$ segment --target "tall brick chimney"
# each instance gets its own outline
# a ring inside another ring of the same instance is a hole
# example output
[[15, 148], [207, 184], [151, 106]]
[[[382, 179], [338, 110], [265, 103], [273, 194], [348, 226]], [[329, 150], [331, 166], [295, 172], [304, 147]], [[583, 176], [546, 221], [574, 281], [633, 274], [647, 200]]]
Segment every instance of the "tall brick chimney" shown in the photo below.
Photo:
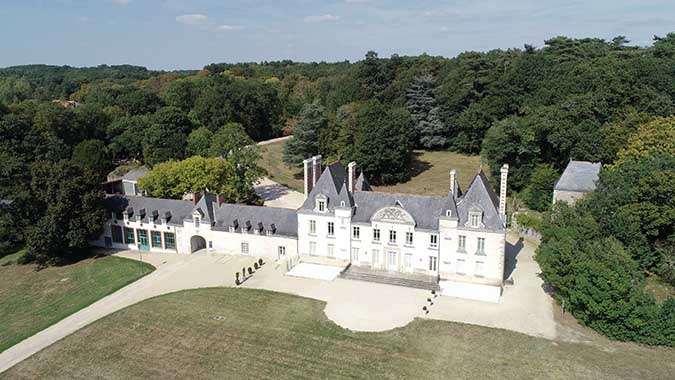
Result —
[[313, 170], [312, 181], [312, 189], [316, 184], [317, 182], [322, 170], [321, 167], [321, 161], [322, 157], [321, 155], [317, 155], [313, 157], [312, 158], [312, 166]]
[[304, 161], [303, 159], [304, 177], [304, 195], [305, 199], [307, 198], [313, 187], [312, 185], [313, 171], [313, 166], [310, 167], [311, 162], [312, 164], [312, 159], [305, 159]]
[[500, 186], [499, 205], [499, 214], [502, 218], [503, 221], [506, 221], [506, 208], [507, 186], [507, 181], [509, 166], [508, 164], [504, 164], [500, 170], [501, 176]]
[[356, 176], [356, 166], [357, 166], [356, 162], [353, 161], [348, 164], [348, 188], [350, 192], [354, 192], [355, 188]]

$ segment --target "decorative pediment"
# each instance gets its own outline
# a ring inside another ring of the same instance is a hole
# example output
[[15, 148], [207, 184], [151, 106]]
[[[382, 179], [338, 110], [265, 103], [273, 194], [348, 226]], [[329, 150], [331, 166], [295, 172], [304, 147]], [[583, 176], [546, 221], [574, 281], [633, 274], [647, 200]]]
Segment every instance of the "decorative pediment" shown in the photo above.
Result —
[[410, 213], [399, 207], [394, 206], [390, 207], [386, 207], [379, 210], [372, 216], [371, 221], [398, 223], [411, 224], [415, 225], [416, 224], [414, 219]]

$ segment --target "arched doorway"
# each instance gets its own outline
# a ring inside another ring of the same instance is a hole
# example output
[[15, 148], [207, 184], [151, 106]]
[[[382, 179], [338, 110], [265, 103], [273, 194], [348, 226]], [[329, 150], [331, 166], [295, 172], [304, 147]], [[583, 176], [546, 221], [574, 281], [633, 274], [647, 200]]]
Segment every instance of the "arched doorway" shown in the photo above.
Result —
[[204, 238], [200, 236], [196, 235], [191, 237], [190, 243], [191, 249], [191, 253], [194, 253], [198, 251], [206, 248], [206, 242]]

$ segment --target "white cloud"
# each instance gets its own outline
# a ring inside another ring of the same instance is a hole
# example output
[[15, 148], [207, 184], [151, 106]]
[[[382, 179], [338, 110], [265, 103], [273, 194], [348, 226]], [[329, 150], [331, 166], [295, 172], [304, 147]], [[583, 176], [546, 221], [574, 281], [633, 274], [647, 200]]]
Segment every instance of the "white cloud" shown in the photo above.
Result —
[[112, 3], [119, 5], [126, 5], [130, 3], [131, 3], [132, 0], [111, 0]]
[[219, 31], [225, 31], [238, 30], [243, 28], [240, 26], [223, 24], [216, 27], [216, 30]]
[[319, 23], [324, 22], [335, 21], [339, 20], [339, 16], [329, 14], [326, 14], [322, 15], [316, 15], [308, 16], [304, 18], [304, 21], [308, 23]]
[[189, 25], [203, 26], [209, 24], [209, 19], [207, 15], [199, 14], [187, 14], [181, 15], [176, 17], [176, 21], [182, 24]]

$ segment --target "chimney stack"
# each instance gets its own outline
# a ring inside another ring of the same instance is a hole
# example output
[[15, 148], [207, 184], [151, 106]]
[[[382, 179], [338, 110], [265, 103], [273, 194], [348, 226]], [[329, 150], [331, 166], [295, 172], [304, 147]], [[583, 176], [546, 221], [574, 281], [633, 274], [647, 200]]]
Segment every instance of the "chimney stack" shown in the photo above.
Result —
[[310, 175], [311, 176], [313, 177], [313, 173], [310, 173], [310, 171], [313, 171], [313, 166], [311, 169], [309, 164], [313, 161], [310, 159], [305, 159], [304, 161], [303, 159], [304, 177], [304, 195], [305, 199], [307, 198], [313, 187], [312, 186]]
[[356, 166], [357, 166], [356, 162], [353, 161], [348, 164], [348, 187], [350, 192], [354, 192], [355, 188], [356, 176]]
[[500, 170], [501, 174], [500, 188], [499, 205], [499, 213], [503, 221], [506, 221], [506, 207], [507, 185], [507, 181], [509, 165], [505, 163]]
[[456, 190], [456, 169], [452, 169], [450, 172], [450, 194], [452, 194], [455, 198], [457, 197]]
[[193, 193], [193, 205], [195, 205], [200, 201], [202, 197], [202, 193], [198, 191]]
[[317, 155], [313, 157], [312, 158], [312, 169], [313, 173], [312, 178], [312, 188], [315, 186], [321, 173], [321, 161], [322, 157], [321, 155]]

